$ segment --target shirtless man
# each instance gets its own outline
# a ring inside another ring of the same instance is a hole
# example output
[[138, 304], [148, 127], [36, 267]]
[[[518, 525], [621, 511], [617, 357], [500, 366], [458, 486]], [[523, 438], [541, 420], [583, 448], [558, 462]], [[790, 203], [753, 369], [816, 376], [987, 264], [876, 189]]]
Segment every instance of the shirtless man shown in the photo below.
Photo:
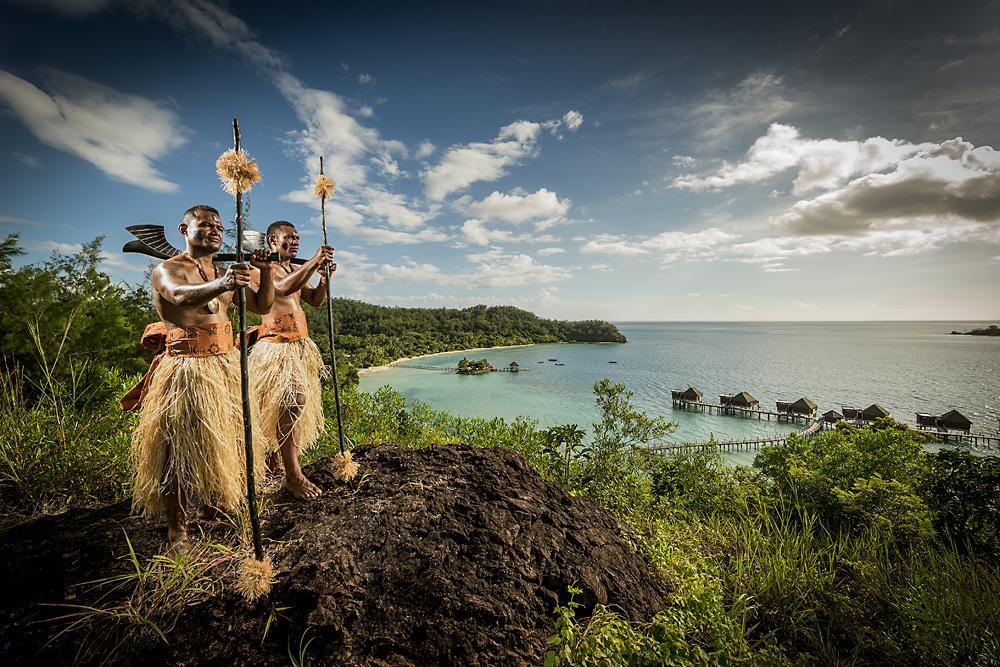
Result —
[[[240, 383], [240, 360], [228, 314], [238, 288], [251, 285], [251, 266], [235, 263], [223, 272], [213, 264], [213, 256], [220, 248], [224, 232], [217, 209], [201, 204], [186, 211], [178, 227], [185, 241], [186, 251], [161, 263], [152, 273], [152, 299], [162, 322], [148, 326], [142, 344], [161, 350], [141, 384], [139, 425], [133, 437], [133, 459], [136, 466], [133, 507], [148, 516], [166, 512], [170, 544], [182, 552], [188, 544], [186, 517], [191, 507], [211, 506], [232, 512], [246, 499], [246, 471]], [[261, 251], [250, 258], [259, 282], [256, 291], [245, 290], [247, 309], [266, 315], [274, 299], [271, 264], [264, 260], [268, 251]], [[257, 429], [257, 415], [253, 414], [255, 448], [265, 441]], [[254, 462], [263, 460], [259, 451]]]
[[[261, 417], [261, 427], [269, 437], [269, 466], [273, 471], [283, 467], [286, 487], [296, 498], [315, 498], [322, 491], [305, 476], [299, 463], [299, 454], [311, 446], [325, 428], [320, 380], [328, 372], [318, 348], [309, 337], [305, 316], [300, 301], [317, 308], [325, 302], [327, 291], [324, 266], [333, 262], [333, 247], [321, 246], [312, 258], [294, 270], [289, 261], [298, 254], [300, 238], [295, 226], [285, 221], [276, 221], [267, 228], [267, 242], [280, 258], [274, 269], [274, 304], [258, 329], [258, 338], [250, 356], [250, 376]], [[321, 276], [317, 287], [309, 287], [308, 282], [316, 272]]]

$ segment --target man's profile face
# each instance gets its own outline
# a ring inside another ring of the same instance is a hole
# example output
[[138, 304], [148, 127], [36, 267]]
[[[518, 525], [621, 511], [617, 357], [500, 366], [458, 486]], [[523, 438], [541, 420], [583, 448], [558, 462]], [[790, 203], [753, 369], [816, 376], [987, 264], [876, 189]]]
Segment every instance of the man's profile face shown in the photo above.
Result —
[[224, 230], [218, 214], [203, 210], [199, 210], [194, 213], [194, 218], [187, 223], [181, 223], [179, 230], [193, 247], [210, 251], [214, 253], [220, 249], [222, 242]]
[[272, 249], [278, 252], [281, 257], [286, 258], [291, 258], [296, 256], [298, 252], [300, 239], [299, 235], [295, 228], [291, 226], [281, 226], [275, 232], [271, 234], [268, 240]]

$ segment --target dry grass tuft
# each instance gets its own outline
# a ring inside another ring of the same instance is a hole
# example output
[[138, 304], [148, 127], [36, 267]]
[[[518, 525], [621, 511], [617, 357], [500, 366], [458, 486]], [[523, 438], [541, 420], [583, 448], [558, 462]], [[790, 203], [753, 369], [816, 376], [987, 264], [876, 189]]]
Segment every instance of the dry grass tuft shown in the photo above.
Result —
[[327, 199], [332, 197], [335, 191], [336, 187], [333, 181], [329, 176], [318, 175], [315, 182], [314, 192], [317, 197]]
[[359, 465], [353, 461], [350, 450], [341, 454], [337, 454], [335, 458], [335, 464], [337, 469], [336, 473], [338, 478], [344, 481], [348, 481], [356, 477], [359, 471]]
[[268, 593], [275, 580], [272, 564], [270, 557], [266, 555], [263, 560], [258, 561], [254, 558], [247, 558], [241, 565], [236, 587], [248, 602], [253, 602]]
[[250, 191], [253, 184], [261, 180], [261, 173], [255, 160], [251, 159], [244, 150], [231, 149], [221, 154], [216, 163], [217, 173], [222, 182], [223, 188], [227, 193], [234, 196], [238, 193], [245, 193]]

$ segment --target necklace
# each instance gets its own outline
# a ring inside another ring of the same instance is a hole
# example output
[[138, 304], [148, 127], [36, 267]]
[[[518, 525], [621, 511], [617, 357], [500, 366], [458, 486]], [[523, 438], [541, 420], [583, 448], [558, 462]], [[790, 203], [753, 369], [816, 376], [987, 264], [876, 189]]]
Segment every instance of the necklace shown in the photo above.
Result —
[[[184, 253], [187, 257], [193, 261], [199, 274], [205, 283], [209, 283], [209, 279], [202, 267], [189, 253]], [[206, 306], [210, 313], [216, 314], [220, 308], [220, 300], [216, 297], [209, 301]], [[213, 264], [213, 269], [216, 279], [218, 276], [218, 268]]]

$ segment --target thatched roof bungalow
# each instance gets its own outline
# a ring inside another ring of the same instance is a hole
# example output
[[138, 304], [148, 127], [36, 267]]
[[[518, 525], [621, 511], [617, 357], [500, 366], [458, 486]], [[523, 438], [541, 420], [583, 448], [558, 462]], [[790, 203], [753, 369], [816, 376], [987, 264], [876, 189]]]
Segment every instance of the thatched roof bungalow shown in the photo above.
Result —
[[759, 405], [759, 401], [747, 392], [744, 390], [731, 397], [729, 405], [736, 407], [748, 409], [754, 409]]
[[845, 419], [852, 420], [859, 419], [861, 411], [856, 408], [852, 406], [842, 406], [841, 411]]
[[831, 409], [822, 415], [823, 421], [829, 423], [835, 423], [844, 419], [844, 417], [841, 413]]
[[803, 397], [794, 402], [790, 407], [792, 412], [804, 415], [814, 415], [818, 407], [817, 405], [809, 399]]
[[886, 409], [878, 404], [873, 404], [864, 409], [861, 413], [861, 419], [868, 421], [873, 421], [878, 419], [890, 417], [890, 412]]
[[520, 366], [516, 361], [512, 361], [509, 365], [508, 369], [512, 372], [518, 372], [520, 368]]
[[972, 426], [971, 421], [956, 410], [952, 410], [941, 415], [938, 419], [938, 425], [948, 429], [969, 432]]
[[938, 424], [938, 416], [926, 413], [916, 413], [916, 422], [918, 427], [931, 428], [936, 428]]
[[671, 392], [673, 400], [677, 400], [691, 402], [701, 402], [703, 398], [703, 393], [694, 386], [690, 386], [687, 390], [672, 390]]
[[803, 397], [794, 402], [776, 401], [777, 412], [790, 413], [808, 416], [814, 415], [817, 409], [817, 405], [809, 399]]

